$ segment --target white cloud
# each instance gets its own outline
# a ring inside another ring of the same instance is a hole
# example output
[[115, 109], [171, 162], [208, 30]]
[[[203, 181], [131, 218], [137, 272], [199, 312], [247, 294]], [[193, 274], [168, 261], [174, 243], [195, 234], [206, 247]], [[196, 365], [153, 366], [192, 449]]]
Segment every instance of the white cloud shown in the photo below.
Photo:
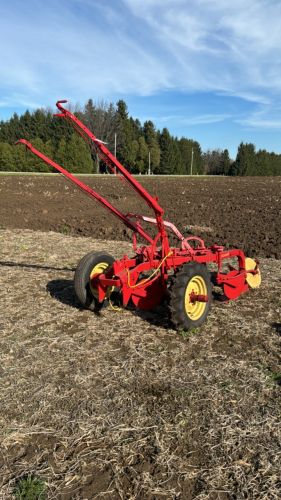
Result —
[[259, 129], [270, 129], [281, 130], [281, 108], [273, 109], [267, 106], [260, 106], [258, 110], [253, 112], [248, 115], [234, 121], [244, 126]]
[[173, 115], [163, 116], [160, 118], [152, 117], [151, 120], [162, 124], [172, 122], [183, 125], [191, 125], [206, 124], [219, 122], [231, 118], [231, 115], [223, 114], [203, 114], [199, 115], [193, 116], [188, 117], [180, 115]]
[[123, 0], [135, 16], [144, 20], [167, 51], [172, 53], [179, 66], [184, 71], [178, 71], [175, 77], [175, 83], [186, 89], [217, 90], [240, 91], [249, 92], [259, 88], [270, 89], [281, 89], [281, 3], [274, 0], [267, 2], [258, 2], [254, 0], [238, 0], [234, 3], [225, 2], [225, 0], [192, 0], [188, 2], [184, 1], [164, 0], [160, 4], [159, 0]]

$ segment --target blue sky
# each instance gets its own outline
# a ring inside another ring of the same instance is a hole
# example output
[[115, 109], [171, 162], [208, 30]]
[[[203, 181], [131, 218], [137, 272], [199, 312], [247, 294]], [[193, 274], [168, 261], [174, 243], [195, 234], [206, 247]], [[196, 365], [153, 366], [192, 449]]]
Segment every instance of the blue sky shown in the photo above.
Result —
[[57, 100], [66, 99], [83, 107], [89, 98], [115, 103], [123, 98], [128, 106], [130, 115], [142, 122], [152, 120], [158, 128], [167, 127], [172, 135], [198, 140], [203, 150], [220, 148], [229, 150], [231, 157], [235, 159], [240, 141], [255, 143], [256, 147], [281, 154], [281, 0], [237, 0], [231, 3], [224, 0], [44, 0], [6, 1], [0, 0], [1, 10], [0, 51], [0, 119], [7, 120], [16, 112], [20, 114], [39, 107], [54, 106]]

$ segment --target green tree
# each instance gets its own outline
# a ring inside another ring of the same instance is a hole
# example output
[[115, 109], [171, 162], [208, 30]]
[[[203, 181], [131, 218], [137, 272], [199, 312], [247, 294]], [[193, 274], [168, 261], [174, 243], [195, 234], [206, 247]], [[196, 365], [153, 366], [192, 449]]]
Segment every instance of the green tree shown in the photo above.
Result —
[[6, 142], [2, 142], [4, 143], [0, 143], [0, 171], [9, 171], [13, 172], [16, 171], [16, 167], [14, 163], [13, 148], [13, 146], [12, 146]]
[[183, 159], [180, 148], [179, 141], [177, 137], [176, 138], [172, 137], [173, 158], [173, 169], [172, 173], [175, 174], [180, 175], [184, 175], [185, 173], [185, 167]]
[[22, 138], [23, 138], [21, 131], [20, 121], [19, 116], [15, 112], [13, 116], [10, 120], [9, 120], [7, 129], [8, 133], [5, 142], [7, 142], [11, 145], [12, 145], [18, 140]]
[[23, 138], [29, 141], [32, 139], [33, 133], [32, 135], [33, 129], [32, 118], [30, 113], [28, 109], [20, 118], [19, 120], [20, 130], [22, 137]]
[[20, 144], [12, 148], [13, 155], [14, 171], [25, 172], [25, 171], [29, 171], [28, 167], [30, 155], [32, 154], [29, 150], [25, 150], [27, 149], [22, 145]]
[[281, 155], [276, 155], [274, 152], [270, 153], [270, 165], [272, 174], [270, 175], [276, 176], [280, 176], [281, 174]]
[[237, 156], [236, 157], [236, 161], [231, 165], [230, 170], [230, 175], [236, 175], [240, 176], [255, 175], [255, 164], [256, 158], [255, 146], [251, 143], [245, 143], [241, 142], [238, 148]]
[[221, 159], [216, 172], [219, 175], [228, 175], [229, 173], [231, 163], [228, 150], [226, 148], [221, 154]]
[[144, 122], [143, 128], [143, 132], [146, 144], [147, 144], [149, 155], [150, 153], [150, 168], [151, 172], [156, 172], [159, 168], [161, 156], [161, 151], [158, 142], [157, 134], [155, 126], [151, 120]]
[[135, 135], [135, 131], [132, 122], [129, 117], [128, 109], [126, 103], [122, 100], [117, 101], [117, 109], [122, 121], [122, 147], [118, 147], [118, 159], [123, 166], [130, 172], [133, 170], [135, 161], [135, 149], [133, 143], [134, 140], [136, 140]]
[[160, 136], [159, 140], [159, 144], [161, 152], [161, 157], [159, 169], [156, 169], [156, 173], [160, 173], [165, 175], [178, 174], [184, 174], [184, 164], [181, 153], [178, 139], [171, 136], [167, 128], [164, 128]]
[[45, 142], [50, 138], [46, 136], [46, 117], [43, 112], [42, 110], [38, 109], [33, 112], [31, 117], [32, 119], [32, 140], [34, 136], [35, 137], [39, 137], [43, 142]]
[[173, 147], [172, 138], [166, 126], [162, 131], [159, 137], [159, 144], [161, 152], [161, 158], [159, 167], [155, 169], [155, 173], [157, 173], [165, 175], [173, 173], [173, 164], [174, 160], [173, 153]]
[[145, 141], [145, 137], [140, 137], [138, 141], [138, 149], [137, 153], [135, 167], [136, 165], [136, 171], [142, 173], [143, 173], [148, 170], [148, 147]]
[[90, 151], [88, 145], [84, 139], [75, 133], [73, 133], [69, 141], [66, 143], [65, 139], [61, 139], [60, 143], [55, 156], [56, 157], [55, 162], [68, 171], [74, 173], [93, 173], [93, 164]]
[[272, 171], [270, 163], [270, 156], [268, 152], [264, 149], [262, 151], [261, 149], [256, 153], [255, 162], [255, 171], [254, 175], [263, 176], [267, 176], [272, 175]]
[[138, 119], [134, 120], [131, 116], [130, 119], [129, 119], [132, 130], [132, 137], [135, 139], [133, 140], [138, 140], [143, 134], [141, 123]]
[[[201, 148], [198, 142], [182, 137], [179, 141], [179, 145], [184, 166], [184, 171], [182, 172], [186, 175], [190, 175], [191, 171], [191, 160], [192, 162], [192, 175], [197, 175], [195, 174], [202, 175], [204, 172], [204, 166], [202, 158], [202, 153]], [[193, 160], [192, 157], [192, 150], [193, 152]]]
[[[53, 167], [32, 153], [28, 154], [28, 159], [29, 165], [28, 164], [29, 170], [39, 172], [54, 172]], [[47, 157], [53, 160], [54, 154], [53, 149], [51, 141], [47, 141], [45, 144], [41, 138], [37, 137], [32, 142], [33, 147]]]

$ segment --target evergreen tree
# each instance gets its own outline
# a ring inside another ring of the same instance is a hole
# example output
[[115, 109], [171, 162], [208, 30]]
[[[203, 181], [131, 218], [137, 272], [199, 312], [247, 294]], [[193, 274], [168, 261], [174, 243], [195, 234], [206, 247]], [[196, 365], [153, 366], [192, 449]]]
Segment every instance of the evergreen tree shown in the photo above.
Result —
[[55, 153], [55, 159], [54, 161], [62, 167], [66, 169], [67, 169], [66, 156], [66, 140], [63, 138], [62, 138], [59, 143], [58, 147]]
[[65, 139], [61, 139], [59, 146], [56, 152], [56, 157], [55, 162], [68, 171], [74, 173], [93, 173], [93, 164], [89, 147], [82, 137], [78, 137], [77, 133], [73, 133], [70, 139], [70, 141], [66, 142]]
[[127, 105], [124, 100], [123, 101], [122, 99], [117, 102], [117, 106], [118, 112], [120, 116], [122, 121], [125, 122], [123, 121], [129, 120], [129, 114]]
[[6, 142], [2, 142], [1, 144], [0, 142], [0, 171], [12, 172], [16, 171], [15, 168], [13, 153], [13, 146], [12, 146]]
[[[191, 175], [191, 160], [192, 162], [192, 175], [202, 175], [204, 172], [204, 167], [201, 148], [198, 142], [182, 137], [179, 141], [179, 146], [181, 154], [184, 167], [182, 172], [186, 175]], [[193, 152], [193, 160], [192, 157], [192, 150]]]
[[135, 162], [137, 172], [143, 173], [148, 170], [148, 147], [145, 141], [145, 137], [140, 137], [138, 141], [138, 149], [136, 159], [136, 164]]
[[122, 100], [117, 101], [117, 109], [122, 121], [122, 148], [118, 149], [118, 159], [130, 173], [133, 169], [135, 159], [133, 143], [135, 132], [133, 126], [129, 117], [128, 109], [126, 103]]
[[276, 176], [280, 176], [281, 174], [281, 155], [277, 155], [273, 152], [269, 154], [270, 158], [271, 175]]
[[251, 143], [245, 143], [241, 142], [238, 148], [237, 157], [236, 155], [236, 160], [231, 166], [230, 171], [230, 175], [246, 176], [247, 175], [254, 175], [255, 169], [255, 146]]
[[8, 123], [9, 123], [9, 128], [8, 126], [9, 132], [6, 141], [12, 146], [15, 142], [23, 137], [21, 131], [20, 121], [19, 116], [15, 112], [13, 116], [14, 117], [12, 117]]
[[[28, 150], [28, 157], [27, 155], [28, 161], [27, 165], [28, 171], [41, 172], [47, 172], [49, 171], [48, 164], [34, 154]], [[44, 154], [43, 151], [44, 144], [41, 138], [37, 137], [32, 142], [33, 147], [39, 151], [40, 152]]]
[[221, 154], [221, 159], [216, 173], [219, 175], [227, 175], [229, 174], [230, 166], [231, 162], [230, 161], [229, 153], [227, 149], [225, 149]]
[[16, 173], [17, 171], [21, 172], [30, 171], [28, 167], [30, 155], [32, 154], [30, 150], [26, 150], [26, 148], [22, 145], [18, 145], [14, 147], [12, 147], [13, 158], [14, 170]]
[[139, 140], [139, 139], [143, 134], [143, 132], [141, 124], [139, 120], [138, 119], [134, 120], [131, 116], [130, 119], [129, 119], [132, 130], [132, 134], [133, 140]]
[[150, 154], [150, 168], [151, 172], [156, 172], [159, 168], [161, 155], [161, 151], [158, 142], [157, 134], [155, 126], [151, 120], [144, 122], [143, 128], [143, 132], [146, 144], [147, 144], [148, 150]]
[[27, 110], [24, 115], [21, 116], [19, 120], [20, 128], [20, 130], [22, 137], [23, 138], [29, 141], [33, 140], [32, 139], [32, 130], [33, 132], [32, 120], [30, 112]]
[[185, 167], [180, 148], [179, 143], [179, 141], [177, 137], [176, 138], [172, 137], [173, 155], [173, 162], [174, 166], [173, 170], [173, 174], [180, 175], [184, 175], [185, 171]]
[[159, 140], [159, 144], [161, 152], [161, 158], [159, 167], [155, 169], [155, 173], [164, 175], [168, 175], [173, 173], [173, 166], [174, 162], [173, 151], [173, 143], [172, 138], [167, 128], [165, 127], [160, 135]]
[[34, 111], [31, 117], [32, 119], [32, 140], [34, 136], [35, 137], [39, 137], [43, 142], [46, 142], [49, 138], [46, 134], [47, 130], [46, 129], [46, 118], [42, 110], [38, 109]]
[[254, 175], [263, 176], [273, 175], [272, 174], [272, 172], [270, 164], [270, 157], [268, 153], [263, 149], [262, 151], [261, 149], [256, 153], [255, 164], [255, 170]]
[[4, 122], [2, 119], [0, 122], [0, 143], [4, 142], [8, 142], [7, 127], [8, 129], [8, 122]]
[[159, 144], [161, 151], [161, 157], [159, 169], [156, 169], [155, 173], [168, 174], [182, 174], [184, 171], [184, 165], [182, 157], [177, 138], [176, 139], [172, 136], [170, 134], [167, 128], [164, 128], [160, 136]]
[[118, 159], [130, 172], [130, 166], [133, 165], [135, 158], [135, 152], [136, 148], [133, 146], [133, 142], [139, 138], [137, 138], [131, 122], [129, 118], [129, 114], [127, 105], [124, 100], [119, 100], [117, 103], [117, 110], [121, 120], [122, 126], [122, 147], [118, 149]]

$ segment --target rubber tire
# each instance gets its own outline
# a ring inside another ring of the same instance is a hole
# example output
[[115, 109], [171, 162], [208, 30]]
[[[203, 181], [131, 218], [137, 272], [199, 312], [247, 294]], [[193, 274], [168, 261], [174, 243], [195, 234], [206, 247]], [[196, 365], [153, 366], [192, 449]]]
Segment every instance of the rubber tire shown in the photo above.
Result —
[[[169, 306], [172, 320], [175, 326], [178, 331], [186, 331], [201, 326], [206, 319], [211, 308], [212, 294], [212, 288], [213, 286], [210, 279], [210, 275], [205, 266], [197, 262], [191, 262], [184, 265], [180, 271], [176, 274], [171, 292], [170, 304]], [[186, 290], [191, 279], [196, 276], [200, 276], [204, 280], [206, 287], [208, 296], [210, 300], [206, 304], [205, 308], [201, 316], [197, 320], [193, 320], [188, 315], [185, 308], [185, 296]]]
[[92, 271], [95, 266], [101, 263], [107, 263], [111, 266], [115, 260], [115, 258], [106, 252], [102, 251], [92, 251], [83, 257], [79, 262], [75, 272], [74, 279], [74, 283], [75, 293], [79, 301], [83, 308], [96, 312], [100, 310], [105, 304], [105, 302], [109, 303], [106, 299], [101, 303], [98, 302], [93, 295], [90, 289], [90, 276]]

